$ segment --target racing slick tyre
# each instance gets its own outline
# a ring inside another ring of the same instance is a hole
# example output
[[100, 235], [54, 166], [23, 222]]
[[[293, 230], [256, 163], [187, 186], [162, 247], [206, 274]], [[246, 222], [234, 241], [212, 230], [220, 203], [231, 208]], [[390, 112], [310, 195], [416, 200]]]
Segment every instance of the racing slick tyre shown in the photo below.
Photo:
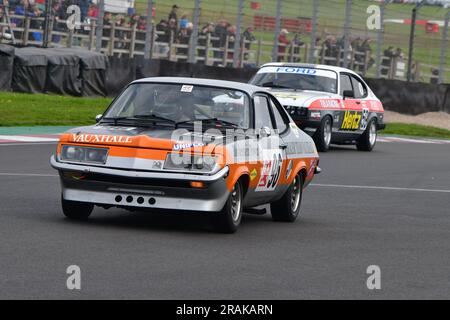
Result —
[[316, 144], [317, 150], [320, 152], [328, 152], [331, 141], [332, 129], [332, 119], [328, 116], [326, 116], [321, 122], [319, 127], [313, 137], [314, 140]]
[[91, 214], [93, 210], [94, 206], [93, 204], [73, 201], [65, 200], [61, 195], [61, 199], [63, 214], [68, 218], [74, 220], [83, 220], [88, 219]]
[[213, 216], [213, 223], [214, 227], [218, 232], [225, 233], [235, 233], [240, 225], [242, 219], [243, 209], [243, 190], [242, 185], [239, 180], [235, 185], [223, 209], [218, 213]]
[[271, 213], [273, 221], [288, 222], [294, 222], [297, 218], [300, 212], [302, 196], [303, 189], [304, 183], [304, 176], [300, 171], [295, 177], [293, 182], [281, 199], [271, 204]]
[[356, 146], [359, 151], [372, 151], [376, 143], [377, 137], [377, 129], [376, 120], [372, 119], [369, 123], [366, 129], [359, 139], [358, 138]]

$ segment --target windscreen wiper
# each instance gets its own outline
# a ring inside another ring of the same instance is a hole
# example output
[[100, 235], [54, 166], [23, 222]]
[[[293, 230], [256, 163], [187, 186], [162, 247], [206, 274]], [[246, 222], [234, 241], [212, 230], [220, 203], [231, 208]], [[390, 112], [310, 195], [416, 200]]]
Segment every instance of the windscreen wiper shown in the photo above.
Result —
[[100, 122], [100, 123], [104, 121], [104, 120], [107, 121], [113, 121], [115, 126], [117, 126], [117, 122], [121, 120], [125, 120], [129, 118], [127, 117], [103, 117]]
[[176, 123], [176, 127], [180, 126], [178, 125], [193, 123], [198, 121], [199, 122], [206, 122], [210, 123], [219, 124], [223, 126], [229, 126], [235, 128], [239, 127], [238, 126], [237, 124], [224, 120], [223, 120], [216, 118], [210, 118], [206, 119], [195, 119], [179, 122]]
[[160, 116], [152, 114], [149, 114], [145, 115], [136, 115], [130, 118], [132, 119], [136, 119], [153, 120], [160, 121], [169, 122], [173, 124], [177, 124], [176, 123], [174, 120]]
[[175, 121], [170, 119], [155, 115], [151, 114], [147, 115], [139, 115], [124, 117], [115, 117], [103, 118], [102, 120], [110, 121], [114, 121], [114, 125], [117, 126], [118, 122], [121, 121], [130, 121], [135, 125], [140, 120], [147, 120], [153, 122], [168, 122], [174, 125], [175, 125]]
[[297, 90], [297, 89], [290, 87], [285, 86], [278, 84], [276, 84], [272, 82], [266, 82], [268, 83], [264, 83], [260, 86], [264, 87], [275, 88], [288, 89]]

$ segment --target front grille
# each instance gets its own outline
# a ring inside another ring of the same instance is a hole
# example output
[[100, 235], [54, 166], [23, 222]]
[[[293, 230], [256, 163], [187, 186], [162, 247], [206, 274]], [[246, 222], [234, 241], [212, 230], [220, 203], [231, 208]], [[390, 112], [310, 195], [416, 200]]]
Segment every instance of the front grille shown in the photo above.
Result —
[[190, 181], [177, 180], [161, 179], [129, 177], [125, 177], [93, 173], [84, 174], [76, 173], [65, 172], [63, 175], [66, 179], [75, 180], [82, 182], [85, 181], [118, 184], [140, 187], [156, 187], [179, 188], [191, 188]]

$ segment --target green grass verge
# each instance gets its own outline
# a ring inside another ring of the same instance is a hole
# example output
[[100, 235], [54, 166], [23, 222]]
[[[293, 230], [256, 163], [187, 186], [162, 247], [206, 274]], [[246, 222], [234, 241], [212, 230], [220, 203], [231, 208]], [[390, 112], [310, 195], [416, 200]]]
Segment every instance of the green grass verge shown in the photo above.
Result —
[[[23, 126], [70, 126], [89, 125], [94, 123], [96, 115], [104, 112], [111, 101], [111, 98], [80, 98], [63, 96], [39, 94], [24, 94], [18, 93], [0, 92], [0, 127]], [[450, 139], [450, 131], [433, 127], [410, 124], [393, 123], [389, 123], [382, 134], [441, 138]]]
[[105, 111], [111, 100], [108, 98], [80, 98], [63, 96], [39, 94], [25, 94], [4, 92], [0, 92], [0, 127], [11, 126], [51, 126], [55, 125], [60, 126], [72, 126], [91, 124], [95, 122], [95, 116]]
[[384, 135], [400, 135], [420, 137], [439, 138], [450, 139], [450, 130], [443, 129], [429, 126], [425, 126], [413, 124], [393, 123], [388, 123], [386, 129], [381, 132]]

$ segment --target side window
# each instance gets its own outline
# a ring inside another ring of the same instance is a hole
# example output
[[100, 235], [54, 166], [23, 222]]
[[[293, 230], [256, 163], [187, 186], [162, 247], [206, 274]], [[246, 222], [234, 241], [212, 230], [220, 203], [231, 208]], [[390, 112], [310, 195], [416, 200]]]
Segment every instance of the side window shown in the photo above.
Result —
[[268, 127], [269, 129], [273, 129], [272, 121], [269, 109], [269, 104], [267, 98], [262, 96], [257, 96], [254, 98], [255, 110], [255, 129], [260, 129], [264, 127]]
[[351, 78], [354, 90], [355, 96], [356, 99], [360, 99], [366, 97], [367, 95], [367, 89], [363, 82], [362, 82], [358, 79], [357, 78], [352, 76]]
[[341, 90], [340, 94], [343, 96], [344, 91], [350, 90], [348, 91], [353, 91], [353, 89], [351, 81], [349, 76], [345, 74], [341, 74], [340, 76], [341, 84]]
[[270, 100], [271, 105], [275, 120], [276, 126], [278, 130], [279, 134], [280, 133], [284, 132], [287, 128], [287, 125], [285, 119], [280, 112], [278, 108], [276, 103], [271, 99]]

